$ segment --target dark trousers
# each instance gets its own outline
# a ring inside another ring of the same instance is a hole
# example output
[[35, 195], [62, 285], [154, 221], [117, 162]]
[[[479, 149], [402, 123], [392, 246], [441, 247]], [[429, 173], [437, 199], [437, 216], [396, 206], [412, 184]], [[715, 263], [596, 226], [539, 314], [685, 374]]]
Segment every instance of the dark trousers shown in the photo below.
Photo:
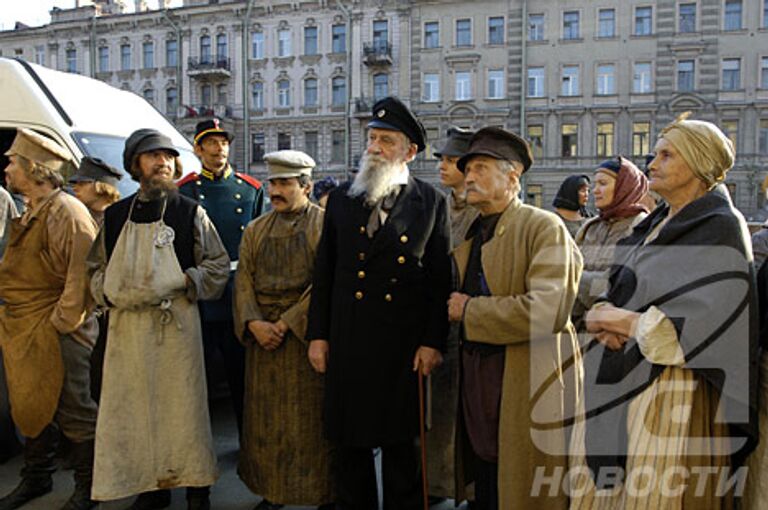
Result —
[[475, 457], [475, 509], [478, 510], [498, 510], [498, 463], [488, 462]]
[[[412, 442], [402, 444], [390, 445], [381, 447], [383, 490], [383, 510], [420, 510], [422, 506], [421, 468], [418, 449]], [[378, 510], [378, 495], [373, 452], [372, 448], [339, 447], [337, 463], [338, 510]]]
[[233, 320], [226, 321], [202, 321], [202, 330], [206, 367], [206, 371], [210, 374], [210, 363], [216, 351], [220, 352], [223, 360], [226, 376], [239, 433], [242, 435], [243, 410], [245, 367], [245, 352], [244, 348], [235, 337]]

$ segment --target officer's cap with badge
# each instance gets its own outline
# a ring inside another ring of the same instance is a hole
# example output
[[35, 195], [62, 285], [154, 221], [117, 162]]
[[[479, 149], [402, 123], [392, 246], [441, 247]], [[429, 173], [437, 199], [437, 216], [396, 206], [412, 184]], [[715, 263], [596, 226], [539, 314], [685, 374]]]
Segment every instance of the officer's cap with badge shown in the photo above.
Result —
[[268, 180], [305, 176], [311, 177], [313, 169], [316, 165], [315, 161], [308, 155], [300, 151], [292, 150], [281, 150], [266, 154], [264, 158], [268, 168]]
[[118, 181], [123, 177], [120, 171], [99, 158], [88, 157], [84, 157], [81, 161], [79, 168], [69, 179], [69, 183], [72, 184], [83, 182], [102, 182], [110, 185], [114, 187], [118, 187]]
[[460, 157], [467, 153], [469, 149], [471, 137], [475, 132], [457, 127], [450, 127], [447, 132], [448, 138], [443, 148], [438, 151], [434, 151], [434, 155], [438, 158], [444, 157]]
[[418, 146], [418, 152], [423, 151], [426, 147], [426, 132], [422, 124], [402, 101], [395, 97], [390, 96], [380, 100], [373, 105], [373, 115], [367, 126], [370, 128], [375, 128], [398, 131], [406, 135], [410, 141]]
[[521, 163], [523, 167], [523, 173], [529, 169], [533, 162], [533, 157], [531, 149], [527, 142], [518, 135], [497, 127], [486, 127], [476, 132], [470, 139], [470, 146], [466, 154], [459, 159], [457, 166], [461, 172], [466, 173], [466, 164], [475, 156], [487, 156], [495, 159]]
[[39, 164], [51, 170], [58, 172], [62, 172], [67, 164], [71, 162], [71, 155], [58, 143], [27, 128], [19, 128], [11, 146], [4, 154], [6, 156], [20, 156]]
[[225, 136], [230, 143], [234, 140], [234, 135], [221, 127], [221, 122], [217, 117], [212, 119], [206, 120], [197, 123], [195, 130], [194, 143], [196, 145], [201, 143], [207, 136], [216, 134]]

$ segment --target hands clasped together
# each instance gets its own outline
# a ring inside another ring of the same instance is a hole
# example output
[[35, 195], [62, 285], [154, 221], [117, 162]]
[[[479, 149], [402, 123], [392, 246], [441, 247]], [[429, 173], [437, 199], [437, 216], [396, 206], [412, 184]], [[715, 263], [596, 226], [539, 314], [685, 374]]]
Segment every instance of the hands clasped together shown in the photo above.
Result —
[[592, 307], [586, 316], [586, 323], [587, 331], [593, 335], [602, 344], [607, 348], [614, 351], [620, 350], [630, 337], [634, 337], [637, 324], [640, 314], [632, 311], [616, 307], [608, 302], [602, 302]]

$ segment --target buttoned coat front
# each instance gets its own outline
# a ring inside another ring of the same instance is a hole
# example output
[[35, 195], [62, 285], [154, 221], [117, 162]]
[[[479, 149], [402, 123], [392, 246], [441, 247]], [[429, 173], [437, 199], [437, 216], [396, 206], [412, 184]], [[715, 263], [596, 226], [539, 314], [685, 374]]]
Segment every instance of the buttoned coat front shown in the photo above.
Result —
[[365, 230], [372, 210], [365, 206], [362, 198], [348, 196], [349, 183], [344, 184], [332, 192], [329, 198], [315, 266], [307, 339], [327, 339], [330, 349], [325, 384], [324, 414], [326, 434], [333, 441], [344, 446], [367, 447], [401, 443], [411, 440], [418, 434], [418, 408], [417, 375], [412, 369], [415, 352], [420, 345], [444, 349], [448, 328], [446, 307], [451, 281], [449, 250], [449, 227], [446, 199], [434, 187], [410, 176], [386, 221], [371, 239]]
[[[503, 212], [495, 228], [494, 236], [482, 246], [482, 267], [491, 295], [471, 298], [466, 305], [463, 326], [466, 340], [506, 346], [500, 410], [498, 476], [500, 509], [540, 509], [552, 510], [567, 508], [568, 500], [561, 485], [567, 466], [564, 420], [572, 414], [580, 384], [580, 359], [575, 331], [569, 317], [576, 296], [582, 265], [581, 255], [563, 223], [552, 213], [526, 205], [515, 198]], [[459, 274], [459, 281], [463, 283], [473, 241], [468, 240], [457, 247], [453, 254]], [[456, 447], [458, 456], [457, 477], [463, 476], [465, 443]], [[461, 427], [456, 437], [463, 443], [464, 432]], [[459, 479], [456, 487], [464, 488], [464, 480]]]

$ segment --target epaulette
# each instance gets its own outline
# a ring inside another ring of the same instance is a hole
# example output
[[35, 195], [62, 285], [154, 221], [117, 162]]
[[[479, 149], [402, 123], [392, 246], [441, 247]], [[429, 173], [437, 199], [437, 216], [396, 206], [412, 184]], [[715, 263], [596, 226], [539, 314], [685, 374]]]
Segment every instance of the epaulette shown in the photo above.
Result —
[[194, 182], [199, 180], [199, 176], [198, 174], [193, 172], [187, 175], [176, 183], [179, 188], [189, 183]]
[[262, 183], [257, 179], [249, 175], [239, 172], [235, 172], [236, 177], [246, 182], [252, 186], [257, 189], [262, 189]]

